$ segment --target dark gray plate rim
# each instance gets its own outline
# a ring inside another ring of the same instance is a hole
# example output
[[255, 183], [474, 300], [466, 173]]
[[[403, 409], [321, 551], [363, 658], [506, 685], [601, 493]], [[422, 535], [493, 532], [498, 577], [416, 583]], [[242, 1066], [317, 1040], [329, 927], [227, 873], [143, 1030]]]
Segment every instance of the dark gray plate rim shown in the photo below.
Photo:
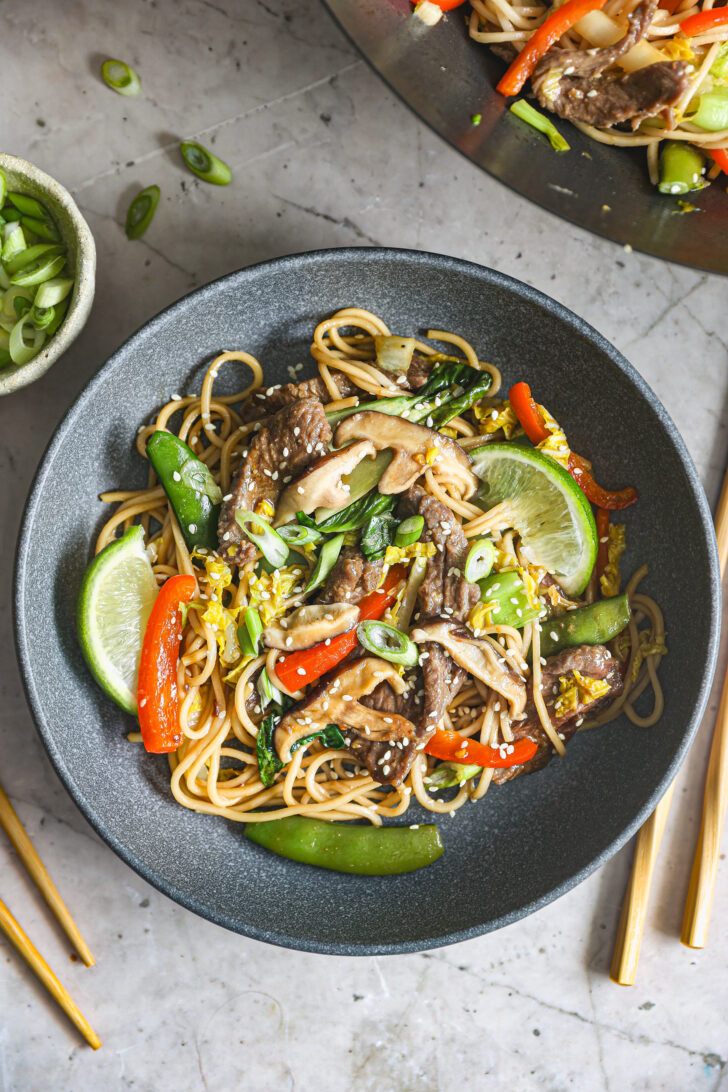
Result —
[[[507, 183], [486, 165], [468, 154], [457, 142], [446, 133], [442, 131], [419, 110], [410, 103], [406, 95], [398, 89], [357, 41], [339, 16], [329, 0], [322, 0], [323, 5], [339, 29], [370, 68], [398, 99], [424, 124], [441, 139], [472, 164], [478, 167], [500, 184], [517, 192], [519, 196], [548, 214], [564, 220], [576, 227], [624, 249], [624, 245], [608, 231], [592, 225], [586, 225], [577, 215], [572, 215], [567, 207], [558, 211], [548, 208], [518, 185], [518, 179], [510, 179]], [[709, 268], [679, 257], [669, 256], [651, 250], [644, 246], [630, 244], [630, 249], [651, 258], [683, 266], [700, 272], [728, 276], [728, 268]]]
[[[62, 418], [42, 457], [31, 486], [20, 529], [15, 558], [13, 609], [16, 650], [25, 692], [37, 729], [53, 766], [72, 798], [92, 827], [114, 852], [145, 880], [179, 904], [217, 925], [265, 943], [315, 953], [341, 955], [386, 955], [420, 951], [464, 941], [504, 927], [536, 911], [575, 887], [616, 853], [633, 836], [652, 811], [676, 775], [698, 729], [710, 692], [718, 651], [721, 614], [721, 584], [712, 514], [696, 469], [677, 428], [653, 391], [629, 362], [598, 331], [561, 304], [536, 289], [501, 272], [454, 257], [427, 252], [393, 248], [352, 248], [323, 249], [275, 258], [230, 273], [191, 292], [169, 306], [131, 335], [96, 373]], [[104, 826], [79, 792], [71, 770], [67, 767], [55, 743], [52, 727], [38, 697], [27, 656], [25, 622], [20, 608], [27, 566], [26, 533], [33, 520], [47, 473], [67, 432], [73, 427], [75, 413], [124, 359], [124, 354], [163, 322], [183, 310], [192, 296], [214, 296], [217, 285], [235, 278], [242, 287], [260, 271], [274, 267], [304, 269], [331, 261], [365, 262], [384, 257], [402, 262], [427, 265], [436, 262], [438, 267], [466, 273], [500, 286], [543, 307], [598, 346], [611, 359], [653, 407], [676, 448], [697, 503], [700, 521], [710, 554], [710, 581], [713, 593], [711, 614], [707, 620], [709, 652], [687, 731], [662, 780], [624, 830], [582, 869], [529, 903], [478, 926], [415, 941], [363, 945], [321, 942], [242, 924], [237, 918], [210, 910], [202, 901], [186, 894], [160, 876]]]

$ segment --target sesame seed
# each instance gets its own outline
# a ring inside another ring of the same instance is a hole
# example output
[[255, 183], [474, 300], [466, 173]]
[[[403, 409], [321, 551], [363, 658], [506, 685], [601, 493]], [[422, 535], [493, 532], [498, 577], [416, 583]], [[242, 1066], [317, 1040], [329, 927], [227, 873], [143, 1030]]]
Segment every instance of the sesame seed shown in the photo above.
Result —
[[382, 771], [384, 775], [388, 775], [390, 772], [390, 766], [388, 765], [384, 765], [382, 769]]
[[188, 528], [189, 532], [193, 534], [195, 533], [197, 529], [197, 525], [193, 523], [189, 523]]
[[304, 492], [304, 487], [300, 486], [298, 486], [297, 489], [297, 494], [302, 495]]
[[301, 676], [305, 676], [306, 672], [304, 668], [300, 667], [297, 670], [297, 674]]
[[556, 631], [552, 630], [553, 631], [550, 631], [549, 635], [554, 641], [558, 640], [558, 635]]
[[182, 480], [181, 479], [181, 475], [178, 471], [174, 471], [173, 474], [173, 480], [178, 481]]

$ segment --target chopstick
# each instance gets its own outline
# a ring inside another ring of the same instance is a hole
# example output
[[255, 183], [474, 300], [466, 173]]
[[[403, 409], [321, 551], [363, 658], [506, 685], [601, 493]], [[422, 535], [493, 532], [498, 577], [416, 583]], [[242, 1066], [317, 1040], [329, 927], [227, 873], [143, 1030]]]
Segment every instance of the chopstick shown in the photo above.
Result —
[[[720, 835], [728, 801], [728, 674], [724, 686], [713, 739], [706, 783], [703, 817], [687, 898], [681, 941], [691, 947], [703, 947], [705, 943], [719, 855]], [[673, 795], [674, 780], [653, 813], [640, 830], [637, 837], [631, 875], [621, 913], [610, 976], [619, 985], [630, 985], [634, 983], [655, 862]], [[724, 575], [728, 558], [728, 470], [726, 470], [714, 521], [717, 541], [721, 579]]]
[[26, 832], [1, 785], [0, 786], [0, 824], [8, 836], [18, 855], [80, 957], [86, 966], [93, 966], [95, 961], [87, 945], [72, 918], [59, 893]]
[[[700, 830], [695, 852], [686, 902], [681, 935], [682, 944], [692, 948], [703, 948], [706, 944], [720, 852], [721, 834], [728, 805], [728, 673], [724, 682], [711, 748], [707, 772]], [[715, 520], [721, 575], [725, 571], [728, 555], [728, 472], [723, 484]]]
[[28, 963], [31, 968], [89, 1044], [95, 1050], [101, 1046], [101, 1041], [79, 1009], [65, 988], [26, 935], [5, 904], [0, 899], [0, 928]]
[[630, 986], [634, 984], [641, 943], [647, 911], [649, 894], [653, 873], [675, 786], [674, 780], [653, 812], [638, 832], [632, 871], [621, 913], [610, 973], [612, 980], [619, 985]]

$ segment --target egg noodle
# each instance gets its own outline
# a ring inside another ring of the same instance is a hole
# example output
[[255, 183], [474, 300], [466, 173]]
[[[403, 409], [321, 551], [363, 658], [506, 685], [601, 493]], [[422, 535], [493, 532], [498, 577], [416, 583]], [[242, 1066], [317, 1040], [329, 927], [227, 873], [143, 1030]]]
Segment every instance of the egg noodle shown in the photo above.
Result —
[[[624, 67], [633, 70], [659, 61], [684, 60], [689, 66], [689, 85], [670, 112], [675, 127], [668, 129], [660, 116], [645, 118], [634, 132], [612, 127], [599, 128], [573, 119], [574, 124], [592, 138], [602, 143], [626, 147], [645, 147], [651, 183], [656, 185], [659, 177], [658, 160], [660, 143], [666, 139], [691, 143], [704, 150], [728, 148], [728, 128], [711, 131], [692, 124], [687, 115], [689, 104], [696, 94], [726, 82], [724, 77], [714, 81], [709, 73], [720, 57], [725, 57], [728, 40], [728, 23], [688, 38], [680, 34], [680, 25], [687, 17], [714, 9], [714, 0], [680, 0], [673, 13], [661, 6], [657, 8], [643, 39], [626, 54], [635, 62]], [[489, 45], [509, 43], [519, 52], [533, 33], [558, 6], [535, 0], [470, 0], [471, 9], [468, 21], [469, 36], [475, 41]], [[558, 41], [560, 47], [586, 50], [610, 45], [626, 32], [628, 19], [641, 0], [608, 0], [601, 11], [591, 13]], [[719, 170], [714, 164], [708, 173], [709, 178], [717, 177]]]
[[[349, 751], [326, 749], [319, 740], [295, 752], [283, 776], [267, 789], [260, 780], [256, 752], [257, 722], [253, 698], [255, 678], [265, 664], [272, 669], [279, 654], [275, 650], [234, 663], [225, 662], [220, 623], [252, 604], [260, 611], [264, 624], [301, 604], [304, 572], [299, 565], [256, 577], [254, 560], [239, 570], [230, 569], [219, 554], [191, 555], [166, 496], [150, 468], [147, 489], [104, 493], [101, 500], [120, 505], [101, 531], [96, 544], [97, 553], [134, 523], [142, 526], [158, 584], [176, 574], [191, 574], [198, 580], [199, 600], [186, 613], [177, 677], [183, 744], [169, 757], [172, 793], [183, 807], [241, 822], [262, 822], [294, 814], [337, 820], [365, 818], [375, 824], [405, 814], [413, 797], [430, 812], [452, 812], [469, 800], [483, 797], [495, 771], [485, 768], [476, 778], [461, 783], [453, 799], [439, 800], [428, 790], [427, 779], [439, 762], [419, 751], [408, 775], [401, 786], [383, 786], [374, 780]], [[238, 410], [254, 391], [263, 391], [264, 373], [260, 362], [244, 351], [230, 351], [217, 356], [207, 369], [199, 396], [173, 396], [151, 423], [138, 429], [137, 449], [144, 458], [147, 440], [156, 429], [174, 431], [210, 469], [224, 494], [229, 492], [236, 465], [260, 422], [244, 424]], [[358, 404], [356, 397], [341, 398], [336, 379], [344, 375], [357, 384], [364, 399], [402, 395], [402, 389], [376, 367], [372, 336], [390, 333], [383, 320], [362, 309], [347, 308], [322, 321], [314, 331], [311, 353], [331, 398], [327, 411]], [[625, 691], [592, 722], [601, 725], [624, 712], [635, 725], [655, 724], [664, 705], [656, 671], [664, 648], [664, 625], [658, 605], [637, 590], [647, 566], [635, 573], [627, 588], [633, 613], [622, 659], [627, 659]], [[501, 570], [529, 564], [520, 556], [518, 535], [508, 526], [507, 505], [484, 512], [457, 494], [432, 466], [425, 472], [424, 487], [454, 512], [468, 538], [491, 534], [496, 546]], [[448, 706], [441, 725], [487, 744], [502, 745], [513, 738], [509, 717], [497, 694], [473, 677]], [[541, 723], [559, 754], [564, 752], [563, 742], [551, 724], [541, 693], [540, 625], [534, 622], [521, 629], [487, 624], [478, 634], [494, 644], [511, 669], [526, 679], [531, 674], [525, 657], [532, 644], [534, 688]], [[502, 383], [498, 369], [482, 361], [464, 337], [432, 329], [426, 337], [452, 346], [473, 368], [486, 369], [494, 379], [486, 404], [496, 407], [508, 406], [495, 398]], [[246, 366], [253, 377], [237, 395], [216, 395], [213, 390], [220, 368]], [[457, 417], [448, 424], [465, 447], [485, 442], [497, 433], [479, 435], [478, 424]], [[639, 714], [632, 703], [650, 686], [654, 693], [654, 707], [648, 715]], [[436, 351], [431, 345], [417, 341], [417, 352], [427, 357]]]

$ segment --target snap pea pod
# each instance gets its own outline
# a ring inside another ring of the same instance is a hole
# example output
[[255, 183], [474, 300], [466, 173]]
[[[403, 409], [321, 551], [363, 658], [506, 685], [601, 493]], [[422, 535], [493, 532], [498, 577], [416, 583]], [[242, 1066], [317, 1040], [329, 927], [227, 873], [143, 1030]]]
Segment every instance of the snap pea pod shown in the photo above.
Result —
[[541, 626], [541, 656], [548, 657], [566, 648], [587, 645], [603, 644], [615, 637], [628, 625], [630, 618], [630, 609], [627, 595], [623, 594], [592, 603], [543, 622]]
[[247, 823], [244, 836], [257, 844], [281, 856], [303, 863], [341, 872], [363, 875], [389, 875], [414, 871], [432, 863], [442, 855], [444, 849], [436, 824], [426, 824], [413, 828], [406, 826], [357, 826], [320, 820], [302, 816], [292, 816], [266, 822]]
[[490, 608], [490, 622], [495, 625], [506, 625], [519, 629], [538, 618], [541, 610], [532, 605], [520, 574], [514, 570], [500, 573], [494, 573], [478, 582], [481, 592], [481, 602], [488, 604]]
[[217, 528], [222, 497], [221, 492], [208, 467], [198, 459], [189, 447], [175, 435], [159, 429], [153, 433], [147, 443], [147, 453], [173, 508], [188, 547], [192, 550], [196, 547], [217, 548]]

